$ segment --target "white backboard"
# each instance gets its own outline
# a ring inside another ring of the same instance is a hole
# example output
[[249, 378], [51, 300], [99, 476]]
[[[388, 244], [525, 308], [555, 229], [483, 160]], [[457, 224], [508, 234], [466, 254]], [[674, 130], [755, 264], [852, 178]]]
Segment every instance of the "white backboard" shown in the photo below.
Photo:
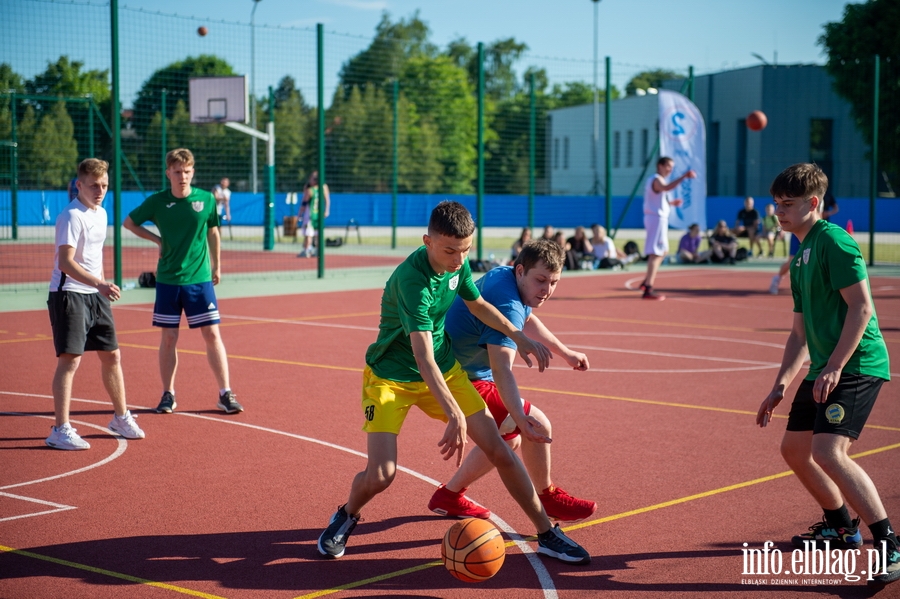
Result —
[[215, 123], [234, 122], [245, 123], [249, 121], [246, 76], [217, 76], [189, 78], [189, 95], [190, 123]]

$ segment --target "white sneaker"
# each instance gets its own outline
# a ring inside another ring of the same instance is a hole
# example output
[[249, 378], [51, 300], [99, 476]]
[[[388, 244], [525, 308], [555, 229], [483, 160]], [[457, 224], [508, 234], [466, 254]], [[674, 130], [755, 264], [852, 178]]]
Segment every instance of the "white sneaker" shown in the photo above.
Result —
[[109, 429], [127, 439], [141, 439], [145, 438], [145, 433], [139, 427], [129, 409], [124, 416], [120, 417], [115, 415], [108, 426]]
[[769, 293], [773, 295], [778, 295], [781, 278], [779, 275], [776, 275], [772, 278], [769, 289]]
[[53, 448], [65, 450], [85, 450], [90, 448], [90, 444], [84, 440], [77, 434], [76, 429], [71, 426], [70, 423], [66, 423], [59, 427], [55, 426], [51, 427], [51, 435], [44, 441], [47, 445]]

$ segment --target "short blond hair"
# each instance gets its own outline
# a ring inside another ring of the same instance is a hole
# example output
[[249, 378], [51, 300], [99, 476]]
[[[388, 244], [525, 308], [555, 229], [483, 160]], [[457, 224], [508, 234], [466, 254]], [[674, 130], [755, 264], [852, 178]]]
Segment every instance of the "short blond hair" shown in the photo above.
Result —
[[186, 166], [193, 166], [195, 163], [194, 157], [191, 151], [185, 148], [177, 148], [170, 151], [166, 154], [166, 163], [167, 167], [170, 167], [177, 163]]
[[95, 158], [87, 158], [78, 165], [77, 173], [79, 179], [86, 176], [93, 176], [98, 178], [108, 173], [109, 163], [103, 160]]

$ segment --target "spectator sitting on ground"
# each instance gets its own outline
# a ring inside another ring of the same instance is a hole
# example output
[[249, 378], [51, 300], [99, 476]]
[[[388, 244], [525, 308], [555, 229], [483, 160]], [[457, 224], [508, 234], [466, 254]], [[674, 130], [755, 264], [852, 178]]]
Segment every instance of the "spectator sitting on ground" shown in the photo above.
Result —
[[704, 251], [700, 251], [700, 245], [702, 240], [699, 225], [695, 223], [689, 226], [687, 233], [680, 239], [678, 250], [678, 259], [681, 263], [696, 264], [708, 262], [711, 254], [710, 250]]
[[614, 240], [607, 236], [607, 232], [605, 228], [596, 223], [591, 225], [593, 235], [591, 242], [593, 248], [594, 264], [595, 268], [613, 268], [620, 267], [632, 261], [624, 253], [617, 250]]
[[546, 225], [543, 230], [541, 238], [546, 239], [555, 240], [555, 233], [553, 225]]
[[564, 270], [577, 270], [580, 265], [574, 260], [574, 256], [569, 245], [566, 241], [562, 231], [558, 231], [553, 234], [552, 239], [553, 241], [562, 247], [565, 252], [566, 257], [564, 266]]
[[768, 255], [770, 258], [774, 257], [774, 249], [777, 240], [784, 240], [785, 235], [775, 214], [775, 208], [774, 204], [767, 204], [765, 208], [765, 216], [763, 219], [763, 230], [767, 240], [768, 246]]
[[587, 237], [583, 226], [577, 226], [573, 236], [567, 239], [566, 243], [569, 251], [571, 251], [576, 262], [580, 268], [581, 261], [586, 257], [590, 258], [593, 254], [593, 246]]
[[735, 237], [747, 237], [749, 241], [749, 255], [752, 255], [754, 244], [758, 250], [758, 255], [762, 255], [762, 250], [761, 241], [759, 238], [760, 214], [754, 207], [754, 199], [748, 195], [744, 202], [744, 206], [738, 213], [733, 233]]
[[714, 256], [714, 261], [735, 264], [735, 258], [738, 246], [738, 241], [732, 234], [725, 220], [720, 220], [714, 230], [710, 239], [711, 248]]
[[511, 258], [510, 263], [514, 262], [517, 258], [524, 244], [531, 240], [531, 230], [527, 227], [522, 229], [520, 236], [513, 245], [511, 249]]

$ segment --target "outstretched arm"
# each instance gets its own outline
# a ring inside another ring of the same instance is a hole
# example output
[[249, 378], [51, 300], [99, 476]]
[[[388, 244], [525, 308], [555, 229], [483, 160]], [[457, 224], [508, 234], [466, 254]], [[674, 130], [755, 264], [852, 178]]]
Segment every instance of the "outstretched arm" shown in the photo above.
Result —
[[806, 358], [806, 338], [803, 320], [803, 314], [795, 312], [793, 316], [792, 330], [786, 343], [781, 367], [778, 373], [773, 388], [761, 404], [757, 414], [756, 421], [761, 428], [766, 426], [774, 410], [784, 398], [785, 391], [800, 370]]
[[654, 179], [652, 185], [653, 189], [657, 194], [665, 191], [670, 191], [675, 188], [684, 180], [688, 178], [692, 179], [697, 177], [697, 173], [691, 169], [686, 172], [676, 179], [667, 184], [661, 183], [659, 179]]
[[575, 370], [584, 371], [588, 370], [590, 366], [587, 356], [582, 353], [573, 351], [555, 337], [551, 331], [532, 313], [526, 321], [522, 330], [531, 338], [541, 342], [549, 348], [551, 352], [565, 359], [568, 364]]
[[487, 348], [493, 377], [502, 401], [508, 412], [525, 438], [530, 441], [537, 443], [549, 443], [553, 441], [543, 433], [543, 428], [538, 420], [525, 414], [521, 397], [512, 369], [517, 352], [512, 348], [498, 345], [488, 344]]
[[422, 378], [448, 418], [448, 422], [443, 436], [438, 443], [441, 453], [445, 460], [450, 460], [456, 453], [457, 459], [457, 468], [461, 465], [464, 455], [466, 442], [467, 428], [465, 417], [451, 393], [434, 358], [433, 349], [432, 331], [414, 331], [409, 334], [415, 359]]
[[483, 323], [511, 338], [517, 344], [518, 352], [528, 366], [532, 367], [532, 362], [528, 356], [529, 353], [534, 356], [538, 364], [538, 369], [541, 373], [549, 364], [551, 357], [550, 351], [543, 344], [533, 341], [521, 331], [513, 326], [511, 322], [492, 305], [479, 296], [477, 300], [464, 300], [471, 313]]

